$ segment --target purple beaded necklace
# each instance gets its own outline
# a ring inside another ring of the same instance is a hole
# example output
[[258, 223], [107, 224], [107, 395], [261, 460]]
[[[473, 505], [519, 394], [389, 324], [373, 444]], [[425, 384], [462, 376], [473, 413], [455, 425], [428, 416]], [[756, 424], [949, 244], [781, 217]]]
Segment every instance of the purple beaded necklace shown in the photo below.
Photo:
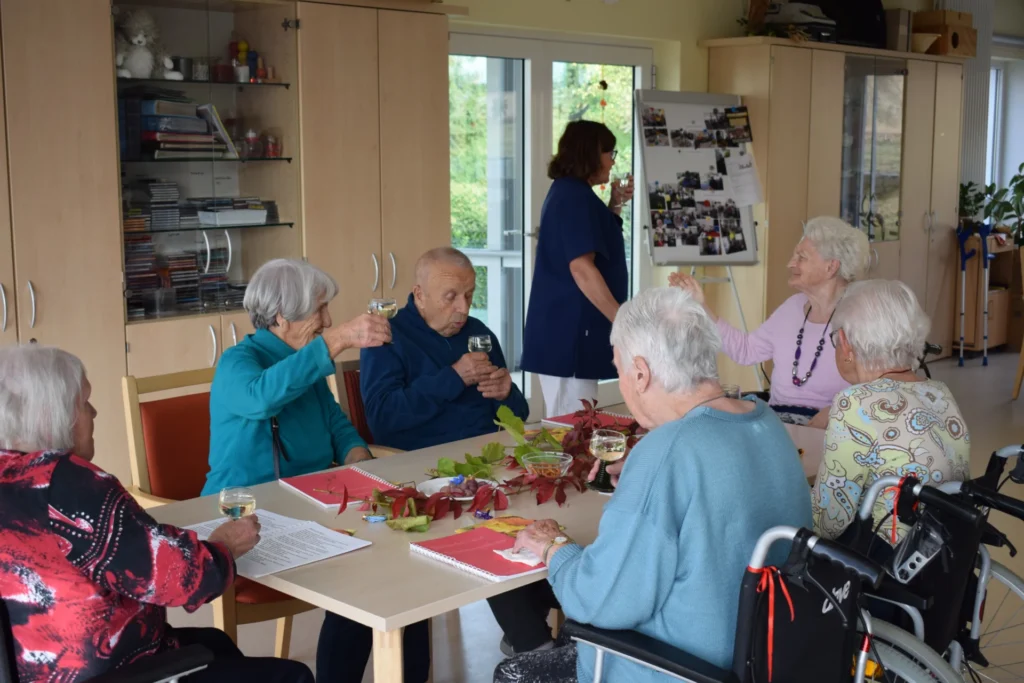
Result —
[[802, 353], [802, 344], [805, 327], [811, 311], [811, 307], [809, 306], [802, 325], [797, 336], [795, 356], [792, 371], [792, 381], [795, 387], [802, 387], [810, 379], [823, 350], [828, 328], [834, 315], [835, 309], [829, 318], [823, 330], [821, 338], [818, 343], [814, 358], [809, 369], [801, 380], [798, 376], [798, 371], [799, 363]]

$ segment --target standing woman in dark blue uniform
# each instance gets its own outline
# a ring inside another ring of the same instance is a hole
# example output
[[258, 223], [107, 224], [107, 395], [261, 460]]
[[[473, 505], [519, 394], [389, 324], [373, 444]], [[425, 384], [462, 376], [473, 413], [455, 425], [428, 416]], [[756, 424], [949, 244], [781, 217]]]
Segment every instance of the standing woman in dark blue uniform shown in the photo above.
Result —
[[611, 326], [620, 305], [626, 301], [629, 285], [621, 212], [633, 194], [632, 177], [626, 185], [613, 184], [610, 203], [606, 206], [591, 188], [608, 183], [617, 153], [615, 135], [599, 122], [581, 120], [569, 123], [558, 144], [558, 150], [547, 171], [553, 183], [543, 204], [531, 293], [524, 332], [523, 370], [539, 374], [547, 417], [569, 414], [581, 409], [580, 399], [596, 400], [598, 381], [617, 377], [610, 341]]

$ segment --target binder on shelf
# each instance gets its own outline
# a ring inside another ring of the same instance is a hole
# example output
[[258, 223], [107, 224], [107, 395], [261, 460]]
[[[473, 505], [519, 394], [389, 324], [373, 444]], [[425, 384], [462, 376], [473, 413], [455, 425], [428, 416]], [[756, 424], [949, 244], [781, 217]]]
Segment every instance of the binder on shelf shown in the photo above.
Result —
[[196, 112], [209, 124], [210, 128], [214, 133], [227, 147], [225, 158], [233, 159], [237, 159], [239, 156], [233, 142], [228, 134], [226, 129], [221, 120], [215, 106], [211, 104], [206, 104], [198, 107]]
[[156, 99], [142, 101], [141, 106], [141, 111], [142, 115], [155, 116], [178, 117], [196, 117], [196, 105], [191, 103], [187, 103]]
[[142, 116], [142, 130], [153, 132], [166, 132], [196, 134], [207, 134], [210, 130], [209, 125], [205, 119], [199, 118], [152, 116]]

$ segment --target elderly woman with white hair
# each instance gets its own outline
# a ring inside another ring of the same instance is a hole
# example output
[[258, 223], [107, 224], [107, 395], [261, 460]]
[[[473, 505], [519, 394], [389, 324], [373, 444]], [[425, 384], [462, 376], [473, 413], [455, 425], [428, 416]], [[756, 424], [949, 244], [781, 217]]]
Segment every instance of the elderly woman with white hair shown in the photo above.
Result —
[[[837, 218], [819, 217], [809, 221], [788, 265], [789, 275], [788, 285], [798, 292], [788, 299], [756, 330], [745, 335], [705, 308], [716, 322], [723, 341], [723, 352], [739, 365], [752, 365], [773, 360], [770, 405], [788, 422], [824, 427], [828, 420], [827, 409], [836, 393], [848, 386], [825, 347], [836, 306], [849, 284], [865, 275], [869, 260], [869, 246], [866, 234]], [[669, 283], [688, 289], [699, 302], [704, 303], [704, 296], [698, 281], [687, 274], [673, 273]]]
[[13, 631], [14, 674], [21, 683], [86, 681], [135, 663], [144, 668], [150, 657], [190, 645], [202, 645], [215, 656], [212, 665], [181, 680], [195, 683], [266, 681], [274, 683], [313, 683], [313, 676], [303, 663], [265, 658], [246, 658], [223, 632], [212, 628], [174, 628], [166, 623], [166, 607], [184, 607], [189, 613], [221, 595], [235, 581], [235, 561], [259, 541], [259, 523], [255, 516], [223, 523], [203, 542], [195, 532], [157, 523], [134, 500], [117, 479], [90, 463], [94, 455], [93, 429], [96, 412], [90, 402], [91, 387], [80, 359], [56, 348], [28, 345], [0, 349], [0, 597]]
[[[766, 529], [779, 525], [806, 527], [812, 522], [806, 480], [795, 448], [778, 416], [762, 401], [726, 398], [717, 378], [716, 357], [720, 343], [713, 321], [690, 295], [673, 287], [644, 291], [620, 308], [610, 335], [623, 398], [639, 423], [650, 431], [628, 455], [615, 491], [603, 511], [596, 540], [586, 548], [572, 542], [552, 519], [536, 523], [518, 534], [515, 548], [531, 550], [549, 566], [549, 584], [568, 618], [605, 628], [636, 630], [692, 653], [724, 669], [731, 665], [739, 595], [737, 585], [757, 540]], [[591, 647], [570, 645], [518, 655], [497, 666], [495, 681], [564, 683], [593, 681], [595, 654]], [[636, 683], [667, 683], [672, 678], [623, 659], [605, 660], [606, 680]]]
[[[392, 340], [387, 319], [366, 314], [334, 327], [327, 306], [339, 291], [333, 279], [321, 270], [301, 260], [276, 259], [261, 266], [251, 278], [243, 303], [257, 331], [223, 353], [215, 374], [210, 393], [210, 470], [202, 494], [214, 494], [228, 486], [247, 486], [328, 469], [335, 464], [350, 464], [372, 457], [366, 444], [340, 409], [325, 381], [335, 370], [334, 359], [347, 349], [377, 347]], [[360, 683], [372, 646], [372, 630], [332, 613], [327, 613], [321, 631], [317, 657], [317, 679], [334, 683]], [[406, 629], [406, 681], [424, 683], [430, 671], [426, 624], [417, 624]]]
[[[851, 285], [836, 310], [831, 334], [835, 360], [843, 379], [854, 385], [839, 393], [833, 401], [825, 437], [825, 452], [811, 496], [816, 532], [827, 538], [838, 538], [852, 525], [863, 493], [879, 477], [911, 475], [934, 486], [948, 481], [963, 481], [969, 477], [970, 442], [963, 416], [948, 387], [938, 380], [923, 380], [914, 372], [931, 323], [911, 290], [901, 282], [882, 280], [870, 280]], [[892, 494], [887, 494], [877, 500], [873, 514], [876, 525], [892, 511]], [[891, 533], [880, 531], [879, 535], [892, 545]], [[902, 539], [907, 528], [899, 525], [897, 538]]]

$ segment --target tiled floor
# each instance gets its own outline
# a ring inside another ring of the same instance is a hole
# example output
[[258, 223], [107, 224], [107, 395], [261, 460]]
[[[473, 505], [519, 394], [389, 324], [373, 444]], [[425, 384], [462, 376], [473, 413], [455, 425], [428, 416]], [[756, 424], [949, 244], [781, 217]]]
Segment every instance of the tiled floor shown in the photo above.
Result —
[[[981, 360], [970, 360], [964, 368], [957, 368], [955, 361], [943, 361], [932, 364], [933, 375], [949, 385], [963, 412], [972, 438], [972, 470], [976, 476], [983, 472], [990, 453], [996, 448], [1015, 442], [1024, 442], [1024, 397], [1015, 403], [1010, 401], [1017, 360], [1016, 354], [994, 354], [987, 368], [981, 367]], [[485, 603], [478, 603], [433, 621], [435, 683], [483, 683], [490, 680], [493, 669], [501, 657], [498, 646], [501, 635]], [[295, 618], [292, 642], [292, 656], [313, 666], [322, 612], [316, 611]], [[271, 655], [273, 650], [273, 624], [261, 624], [240, 627], [240, 646], [250, 655]], [[194, 615], [186, 615], [180, 610], [172, 610], [170, 618], [175, 625], [212, 625], [212, 614], [206, 606]], [[992, 521], [1009, 535], [1012, 541], [1024, 551], [1024, 523], [994, 515]], [[1024, 553], [1011, 560], [1005, 550], [995, 550], [992, 556], [1024, 576]], [[1024, 635], [1004, 638], [1005, 642], [1014, 642], [1008, 662], [1024, 660], [1020, 644]], [[1024, 499], [1024, 487], [1007, 486], [1003, 492]], [[1024, 621], [1023, 613], [1015, 616], [1010, 625]], [[372, 680], [372, 673], [368, 671], [364, 683]], [[1012, 619], [1012, 615], [1002, 615], [1001, 620]], [[1016, 680], [999, 676], [996, 680]]]

